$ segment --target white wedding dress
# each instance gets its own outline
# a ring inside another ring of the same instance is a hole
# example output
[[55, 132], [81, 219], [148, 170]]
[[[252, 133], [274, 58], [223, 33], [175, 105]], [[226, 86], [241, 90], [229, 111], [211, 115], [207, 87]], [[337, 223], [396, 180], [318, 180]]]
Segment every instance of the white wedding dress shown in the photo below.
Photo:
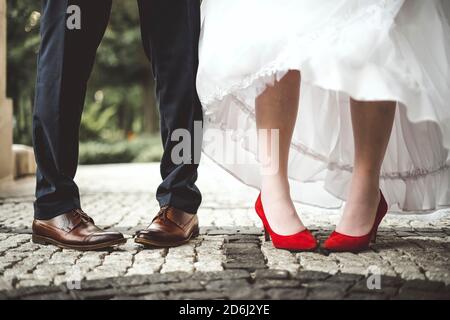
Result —
[[[290, 152], [289, 169], [292, 196], [294, 200], [324, 207], [340, 207], [347, 194], [352, 168], [354, 150], [350, 118], [349, 97], [361, 100], [389, 100], [398, 102], [394, 127], [382, 169], [381, 187], [392, 210], [407, 211], [428, 211], [450, 204], [450, 28], [446, 17], [448, 5], [438, 0], [202, 0], [202, 25], [197, 86], [205, 117], [204, 153], [243, 182], [259, 188], [260, 180], [259, 166], [256, 156], [255, 98], [289, 70], [300, 70], [302, 77], [299, 113]], [[229, 161], [232, 152], [244, 157], [246, 161]], [[223, 135], [221, 140], [217, 140], [218, 131]]]

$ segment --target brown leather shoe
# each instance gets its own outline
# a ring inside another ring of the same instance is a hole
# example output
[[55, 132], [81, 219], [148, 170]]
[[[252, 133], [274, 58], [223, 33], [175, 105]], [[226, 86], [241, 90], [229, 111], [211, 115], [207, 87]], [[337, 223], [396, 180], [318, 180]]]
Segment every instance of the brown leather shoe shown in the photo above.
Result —
[[49, 220], [40, 220], [34, 219], [32, 227], [33, 232], [32, 241], [39, 244], [51, 244], [62, 248], [80, 250], [84, 251], [91, 250], [95, 250], [107, 248], [125, 243], [127, 241], [122, 234], [118, 232], [114, 232], [104, 231], [96, 226], [93, 219], [80, 209], [76, 209]]
[[199, 232], [198, 218], [196, 214], [191, 214], [169, 206], [161, 208], [161, 209], [148, 228], [137, 232], [135, 242], [143, 245], [155, 247], [172, 247], [181, 245], [186, 243], [191, 239], [198, 236]]

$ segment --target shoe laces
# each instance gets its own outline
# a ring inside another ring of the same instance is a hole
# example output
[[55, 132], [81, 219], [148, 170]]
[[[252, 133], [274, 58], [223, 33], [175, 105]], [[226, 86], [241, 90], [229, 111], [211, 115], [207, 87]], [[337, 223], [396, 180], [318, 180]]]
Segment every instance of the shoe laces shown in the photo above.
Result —
[[[155, 220], [159, 218], [164, 224], [168, 220], [167, 215], [170, 209], [170, 206], [163, 206], [165, 207], [161, 207], [159, 211], [156, 215], [152, 220], [152, 222], [148, 225], [146, 229], [149, 229]], [[134, 235], [136, 236], [138, 235], [140, 231], [136, 231]]]
[[161, 207], [158, 213], [153, 220], [153, 221], [157, 219], [158, 218], [165, 222], [168, 220], [167, 213], [169, 212], [170, 208], [170, 206], [163, 206], [165, 207]]
[[88, 222], [94, 223], [94, 221], [90, 216], [80, 209], [74, 209], [76, 210], [72, 210], [80, 216], [83, 221]]

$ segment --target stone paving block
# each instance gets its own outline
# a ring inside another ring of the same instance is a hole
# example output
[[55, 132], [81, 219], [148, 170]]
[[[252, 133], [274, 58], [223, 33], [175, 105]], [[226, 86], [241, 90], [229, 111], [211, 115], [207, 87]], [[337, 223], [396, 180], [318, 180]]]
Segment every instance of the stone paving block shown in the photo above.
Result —
[[127, 269], [126, 273], [127, 277], [129, 275], [148, 275], [156, 273], [160, 270], [164, 262], [164, 260], [159, 261], [161, 262], [155, 262], [143, 264], [134, 264], [131, 268]]
[[230, 235], [225, 238], [225, 243], [250, 243], [259, 244], [260, 242], [259, 238], [256, 237], [252, 235]]
[[294, 278], [300, 280], [302, 283], [316, 281], [323, 281], [331, 277], [331, 274], [324, 272], [313, 271], [307, 270], [303, 270], [305, 271], [299, 271], [298, 273], [294, 274], [293, 275]]
[[[214, 260], [211, 262], [195, 262], [194, 265], [195, 271], [209, 272], [210, 271], [220, 271], [224, 270], [223, 266], [221, 261], [214, 261]], [[220, 259], [222, 258], [220, 257], [219, 257]]]
[[23, 298], [28, 296], [37, 295], [44, 293], [53, 293], [60, 292], [60, 288], [59, 288], [55, 286], [31, 286], [27, 287], [25, 286], [12, 291], [7, 291], [6, 293], [9, 299], [16, 299]]
[[284, 250], [278, 250], [269, 242], [265, 242], [261, 244], [261, 249], [267, 261], [268, 268], [275, 269], [283, 269], [293, 273], [297, 272], [299, 270], [300, 266], [294, 254], [288, 251]]
[[345, 290], [341, 290], [340, 288], [336, 288], [325, 290], [322, 288], [315, 288], [309, 291], [308, 292], [307, 299], [310, 300], [339, 300], [344, 299], [344, 298], [346, 294]]
[[269, 270], [256, 270], [255, 274], [255, 278], [258, 279], [288, 279], [290, 276], [289, 272], [285, 270], [278, 270], [273, 269]]
[[181, 300], [223, 300], [228, 298], [230, 296], [226, 294], [227, 293], [212, 291], [197, 291], [193, 292], [170, 292], [168, 296], [167, 297], [168, 299]]
[[401, 291], [406, 290], [428, 291], [438, 291], [438, 290], [443, 288], [444, 287], [444, 283], [440, 282], [427, 281], [421, 280], [413, 280], [411, 281], [405, 282], [405, 284], [401, 287]]
[[44, 286], [48, 286], [52, 284], [50, 280], [48, 279], [42, 279], [36, 278], [38, 279], [26, 279], [22, 280], [17, 283], [16, 288], [25, 287]]
[[296, 288], [300, 286], [300, 281], [293, 279], [260, 279], [255, 282], [254, 287], [258, 288], [259, 289], [265, 289], [267, 290], [273, 288]]
[[57, 292], [53, 293], [42, 293], [34, 295], [31, 295], [23, 297], [23, 300], [71, 300], [74, 298], [72, 294], [61, 292]]
[[[318, 281], [310, 281], [312, 282], [307, 282], [302, 284], [302, 286], [311, 290], [316, 291], [334, 291], [343, 293], [347, 292], [347, 290], [351, 288], [353, 284], [348, 282], [340, 282]], [[322, 290], [325, 289], [326, 287], [326, 290]]]
[[254, 289], [256, 288], [245, 286], [247, 287], [243, 287], [238, 290], [232, 288], [228, 291], [224, 291], [231, 300], [259, 300], [266, 299], [267, 297], [267, 292], [264, 290], [258, 289]]
[[164, 293], [154, 293], [152, 294], [148, 294], [140, 296], [139, 298], [143, 300], [159, 300], [168, 299], [168, 296]]
[[339, 270], [339, 266], [334, 262], [313, 260], [315, 261], [302, 262], [301, 264], [301, 268], [305, 270], [316, 271], [323, 272], [327, 272], [331, 274], [335, 274], [340, 271]]
[[125, 293], [121, 290], [116, 288], [110, 288], [112, 289], [91, 290], [92, 291], [84, 290], [76, 290], [72, 291], [72, 293], [75, 297], [76, 299], [83, 300], [98, 300], [111, 299], [116, 296], [124, 294]]
[[185, 272], [174, 272], [170, 273], [156, 274], [149, 276], [149, 280], [151, 284], [164, 283], [178, 282], [183, 280], [190, 276], [190, 274]]
[[94, 271], [89, 273], [85, 276], [87, 280], [102, 279], [106, 278], [117, 277], [121, 276], [121, 275], [120, 271], [116, 271], [115, 269], [109, 268], [105, 268], [99, 267], [94, 270]]
[[[114, 282], [111, 278], [100, 278], [102, 279], [97, 279], [89, 281], [90, 280], [82, 280], [80, 284], [81, 289], [84, 290], [90, 291], [97, 290], [101, 290], [109, 288], [113, 288]], [[66, 290], [68, 289], [66, 283], [62, 283], [61, 285], [60, 283], [60, 287], [65, 289]]]
[[206, 284], [205, 288], [208, 290], [215, 291], [220, 291], [237, 289], [241, 289], [247, 287], [249, 284], [247, 280], [243, 279], [230, 279], [226, 280], [215, 280], [210, 282]]
[[224, 280], [241, 279], [245, 279], [250, 280], [251, 276], [251, 275], [247, 270], [243, 270], [237, 269], [239, 270], [225, 270], [222, 272], [199, 272], [195, 273], [190, 276], [191, 279], [200, 280], [208, 282], [214, 280]]
[[389, 296], [381, 293], [368, 293], [354, 292], [344, 297], [344, 300], [385, 300], [389, 298]]
[[13, 288], [13, 281], [0, 278], [0, 291], [5, 291], [12, 290]]
[[304, 300], [307, 296], [307, 291], [305, 288], [287, 289], [283, 289], [278, 288], [274, 289], [271, 289], [267, 290], [266, 294], [269, 299], [280, 300]]
[[168, 285], [170, 289], [170, 291], [177, 292], [183, 292], [200, 291], [204, 289], [204, 287], [201, 283], [200, 281], [190, 280], [185, 280], [185, 281], [169, 283]]
[[243, 261], [239, 261], [229, 260], [224, 263], [224, 269], [246, 269], [244, 270], [254, 271], [260, 269], [265, 269], [266, 267], [265, 265], [261, 263], [257, 263], [250, 261], [245, 262]]
[[175, 259], [170, 259], [165, 261], [160, 272], [162, 273], [166, 273], [180, 271], [189, 273], [194, 271], [194, 260], [193, 258], [189, 258], [189, 260], [185, 259], [181, 260], [177, 259], [173, 258]]
[[148, 276], [144, 275], [139, 275], [135, 276], [127, 276], [121, 277], [114, 279], [113, 283], [112, 284], [113, 286], [121, 288], [128, 287], [141, 286], [149, 284], [151, 280]]
[[400, 289], [399, 295], [395, 297], [395, 299], [414, 300], [449, 300], [450, 298], [450, 293], [446, 293], [431, 291], [426, 291], [407, 289]]
[[143, 286], [139, 286], [135, 287], [127, 288], [126, 293], [127, 295], [136, 296], [146, 296], [150, 294], [164, 294], [164, 295], [171, 291], [171, 287], [166, 283], [158, 283], [154, 284], [151, 284]]
[[448, 267], [440, 268], [431, 267], [430, 270], [425, 271], [425, 275], [428, 280], [435, 281], [441, 281], [447, 284], [450, 284], [450, 271]]

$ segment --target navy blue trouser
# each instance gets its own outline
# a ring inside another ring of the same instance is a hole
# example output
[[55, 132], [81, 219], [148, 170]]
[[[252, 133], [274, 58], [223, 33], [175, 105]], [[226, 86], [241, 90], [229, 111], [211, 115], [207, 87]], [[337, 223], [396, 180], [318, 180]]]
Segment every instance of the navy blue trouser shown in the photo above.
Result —
[[[44, 0], [41, 22], [41, 44], [38, 61], [38, 71], [33, 121], [33, 142], [38, 169], [35, 208], [35, 219], [49, 219], [76, 208], [80, 208], [80, 199], [78, 187], [74, 181], [78, 160], [79, 129], [86, 91], [87, 82], [93, 67], [97, 49], [101, 41], [108, 23], [112, 0]], [[191, 213], [196, 213], [201, 201], [201, 193], [195, 185], [198, 165], [193, 162], [177, 164], [171, 161], [172, 148], [179, 142], [171, 140], [171, 133], [177, 129], [187, 129], [192, 135], [191, 157], [199, 159], [198, 148], [194, 148], [194, 141], [199, 139], [198, 135], [194, 138], [194, 121], [202, 121], [202, 111], [195, 87], [195, 82], [198, 64], [198, 41], [200, 29], [200, 0], [138, 0], [141, 22], [142, 40], [145, 51], [152, 64], [161, 116], [161, 134], [164, 147], [164, 154], [161, 161], [161, 175], [163, 180], [157, 190], [157, 199], [161, 206], [170, 205]], [[71, 29], [66, 27], [66, 21], [70, 14], [66, 13], [69, 5], [78, 5], [81, 10], [81, 29]]]

